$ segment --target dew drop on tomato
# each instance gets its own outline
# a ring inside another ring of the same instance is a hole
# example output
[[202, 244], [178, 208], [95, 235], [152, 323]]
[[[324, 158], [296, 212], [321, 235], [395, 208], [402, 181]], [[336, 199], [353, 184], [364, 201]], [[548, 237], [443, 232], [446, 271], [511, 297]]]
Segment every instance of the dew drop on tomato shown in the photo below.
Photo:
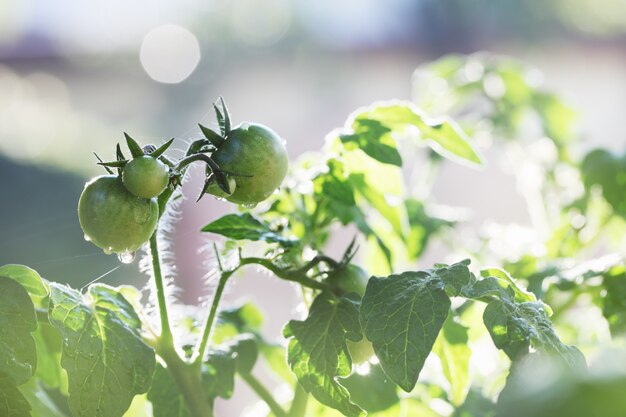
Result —
[[91, 240], [87, 234], [84, 234], [84, 240], [88, 242], [92, 241]]
[[129, 264], [133, 262], [135, 258], [136, 253], [134, 252], [122, 252], [117, 254], [119, 261], [125, 264]]

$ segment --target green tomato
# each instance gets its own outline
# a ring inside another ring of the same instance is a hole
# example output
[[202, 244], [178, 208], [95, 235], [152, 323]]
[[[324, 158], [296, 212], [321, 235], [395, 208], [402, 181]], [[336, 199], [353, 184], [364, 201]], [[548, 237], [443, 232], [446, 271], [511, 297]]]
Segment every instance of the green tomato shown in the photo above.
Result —
[[79, 199], [78, 210], [79, 221], [87, 239], [108, 253], [121, 253], [134, 252], [148, 240], [156, 229], [159, 214], [158, 205], [155, 199], [144, 199], [131, 194], [125, 187], [118, 176], [99, 176], [87, 183]]
[[348, 348], [353, 364], [361, 364], [369, 360], [375, 353], [371, 342], [364, 337], [358, 342], [347, 341]]
[[344, 267], [333, 271], [329, 274], [328, 279], [329, 283], [336, 288], [340, 289], [344, 293], [356, 293], [362, 297], [365, 293], [366, 287], [370, 276], [366, 271], [357, 265], [353, 264], [349, 264]]
[[252, 205], [267, 199], [281, 184], [287, 172], [288, 166], [288, 159], [287, 152], [282, 139], [270, 129], [262, 125], [250, 123], [244, 123], [231, 131], [222, 145], [212, 155], [212, 159], [219, 165], [220, 169], [234, 175], [236, 187], [233, 193], [225, 198], [231, 202], [246, 205]]
[[133, 194], [138, 197], [149, 199], [158, 196], [166, 189], [169, 179], [169, 169], [165, 164], [156, 158], [148, 155], [145, 155], [134, 158], [125, 165], [122, 172], [122, 180], [125, 187]]

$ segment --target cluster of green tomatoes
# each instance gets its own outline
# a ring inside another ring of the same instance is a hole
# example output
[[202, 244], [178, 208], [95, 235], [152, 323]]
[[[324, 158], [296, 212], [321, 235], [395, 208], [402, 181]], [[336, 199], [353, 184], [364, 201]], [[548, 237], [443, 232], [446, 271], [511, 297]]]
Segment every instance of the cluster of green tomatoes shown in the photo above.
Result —
[[272, 130], [260, 124], [247, 123], [231, 128], [228, 111], [222, 100], [220, 110], [216, 104], [215, 109], [220, 129], [219, 133], [200, 125], [204, 138], [193, 142], [182, 159], [173, 162], [163, 154], [172, 143], [173, 139], [158, 148], [152, 145], [141, 146], [127, 134], [126, 141], [132, 156], [129, 160], [125, 158], [118, 145], [116, 162], [99, 162], [110, 174], [98, 176], [87, 183], [80, 197], [78, 207], [78, 217], [86, 239], [102, 249], [106, 254], [117, 253], [122, 261], [132, 261], [132, 254], [149, 240], [156, 230], [162, 209], [176, 187], [180, 186], [186, 167], [193, 162], [205, 163], [206, 181], [199, 198], [208, 193], [237, 204], [254, 205], [266, 199], [281, 185], [288, 169], [288, 159], [283, 140]]

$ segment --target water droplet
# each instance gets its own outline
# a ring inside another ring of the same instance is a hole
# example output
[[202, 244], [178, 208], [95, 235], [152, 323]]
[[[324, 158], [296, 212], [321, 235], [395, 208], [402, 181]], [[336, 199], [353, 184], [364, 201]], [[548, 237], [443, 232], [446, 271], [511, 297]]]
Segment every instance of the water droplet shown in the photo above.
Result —
[[111, 247], [107, 248], [104, 248], [103, 251], [106, 255], [109, 255], [113, 253], [113, 251]]
[[251, 203], [249, 204], [242, 204], [242, 207], [251, 209], [256, 207], [257, 205], [257, 203]]
[[119, 261], [125, 264], [129, 264], [133, 262], [135, 258], [135, 252], [122, 252], [117, 254]]
[[92, 241], [91, 240], [90, 237], [86, 234], [84, 234], [84, 240], [88, 242]]

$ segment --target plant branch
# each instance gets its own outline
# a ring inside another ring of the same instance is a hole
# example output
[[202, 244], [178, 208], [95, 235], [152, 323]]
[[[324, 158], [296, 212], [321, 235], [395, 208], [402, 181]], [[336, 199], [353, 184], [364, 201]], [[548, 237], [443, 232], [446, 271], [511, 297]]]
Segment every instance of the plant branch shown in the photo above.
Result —
[[240, 262], [240, 266], [251, 264], [256, 264], [262, 266], [270, 271], [278, 277], [284, 280], [295, 282], [307, 287], [319, 290], [329, 290], [330, 288], [327, 284], [317, 281], [306, 276], [306, 272], [316, 264], [324, 260], [311, 261], [302, 268], [292, 270], [281, 268], [267, 259], [255, 257], [247, 257], [245, 258], [241, 258]]
[[185, 400], [185, 403], [192, 417], [213, 417], [213, 410], [205, 394], [200, 375], [195, 372], [187, 363], [183, 361], [173, 348], [162, 347], [156, 351], [166, 364], [168, 369], [176, 383]]
[[167, 307], [167, 303], [160, 262], [157, 239], [158, 229], [155, 231], [150, 239], [150, 248], [152, 260], [153, 276], [156, 288], [159, 313], [161, 326], [160, 343], [173, 346], [173, 338], [170, 326]]
[[211, 307], [205, 323], [202, 335], [193, 359], [194, 365], [199, 366], [202, 362], [210, 339], [211, 333], [216, 316], [219, 304], [225, 287], [228, 280], [236, 270], [222, 272], [218, 284], [216, 291], [213, 298]]
[[284, 410], [280, 404], [275, 400], [273, 395], [267, 389], [263, 384], [250, 373], [239, 373], [242, 378], [250, 387], [268, 406], [275, 417], [288, 417], [288, 414]]
[[288, 417], [304, 417], [306, 412], [307, 405], [308, 399], [308, 394], [301, 386], [297, 381], [294, 389], [295, 393], [290, 409], [288, 413]]

